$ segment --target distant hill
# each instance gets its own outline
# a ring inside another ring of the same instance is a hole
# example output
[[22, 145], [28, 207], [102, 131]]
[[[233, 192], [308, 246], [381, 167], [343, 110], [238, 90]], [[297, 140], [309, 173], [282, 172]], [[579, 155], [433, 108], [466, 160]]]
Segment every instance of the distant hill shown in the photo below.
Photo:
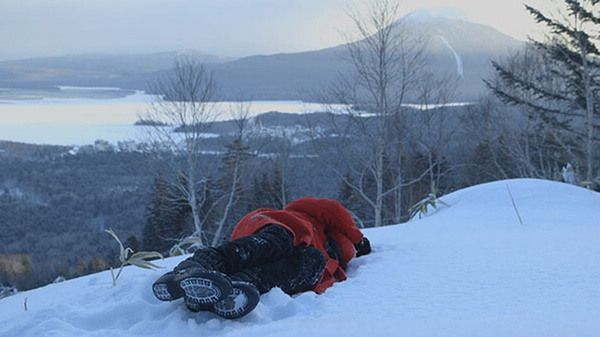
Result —
[[11, 87], [30, 88], [51, 87], [59, 85], [102, 86], [144, 90], [148, 82], [156, 77], [158, 73], [172, 67], [175, 59], [184, 56], [194, 59], [201, 63], [210, 64], [231, 61], [231, 59], [217, 56], [194, 50], [175, 51], [146, 54], [85, 54], [6, 61], [0, 62], [0, 87]]
[[[210, 67], [215, 73], [224, 99], [235, 99], [239, 98], [267, 100], [314, 100], [313, 92], [320, 92], [341, 72], [347, 72], [349, 65], [343, 60], [347, 49], [342, 45], [320, 50], [294, 53], [249, 56], [234, 61], [195, 51], [184, 51]], [[451, 73], [460, 75], [459, 94], [457, 99], [466, 100], [476, 98], [485, 88], [480, 78], [489, 76], [490, 59], [502, 58], [510, 51], [521, 47], [525, 44], [488, 26], [473, 23], [459, 19], [432, 15], [425, 12], [413, 12], [402, 19], [407, 33], [413, 36], [422, 36], [427, 43], [427, 52], [431, 65], [431, 71], [438, 74]], [[173, 62], [183, 52], [168, 52], [152, 54], [128, 55], [108, 55], [94, 54], [32, 59], [0, 62], [0, 87], [50, 87], [58, 85], [109, 86], [130, 89], [146, 89], [148, 82], [169, 69]]]
[[247, 57], [230, 62], [216, 65], [213, 68], [223, 91], [236, 95], [262, 100], [273, 99], [298, 99], [311, 100], [312, 91], [316, 91], [330, 84], [337, 74], [342, 71], [348, 66], [340, 60], [346, 48], [339, 46], [320, 50], [297, 53], [285, 53], [270, 55], [259, 55]]

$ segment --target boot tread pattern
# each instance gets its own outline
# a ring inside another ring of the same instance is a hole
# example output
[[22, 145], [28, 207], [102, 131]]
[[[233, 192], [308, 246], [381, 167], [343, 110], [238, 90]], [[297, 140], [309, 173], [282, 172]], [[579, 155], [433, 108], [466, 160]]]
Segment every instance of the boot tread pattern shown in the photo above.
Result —
[[220, 316], [229, 319], [235, 319], [243, 317], [252, 311], [257, 305], [259, 301], [260, 295], [256, 287], [251, 284], [244, 282], [236, 281], [232, 282], [233, 288], [232, 293], [222, 300], [218, 302], [212, 307], [211, 311]]
[[156, 298], [163, 301], [170, 301], [173, 299], [168, 289], [166, 284], [154, 284], [153, 287], [153, 291]]
[[184, 290], [185, 294], [187, 300], [193, 303], [204, 304], [213, 304], [219, 301], [222, 296], [219, 288], [210, 280], [205, 278], [195, 277], [187, 278], [181, 281], [180, 284], [181, 288]]
[[238, 288], [234, 288], [233, 293], [221, 301], [216, 303], [214, 306], [214, 312], [221, 316], [228, 318], [239, 317], [244, 314], [247, 310], [248, 299], [245, 293], [244, 293]]

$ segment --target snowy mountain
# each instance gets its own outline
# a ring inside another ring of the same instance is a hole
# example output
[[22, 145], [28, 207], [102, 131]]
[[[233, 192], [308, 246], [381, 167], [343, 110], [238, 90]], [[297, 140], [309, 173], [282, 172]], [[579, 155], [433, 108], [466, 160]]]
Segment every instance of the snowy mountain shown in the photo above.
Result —
[[[458, 89], [459, 95], [458, 100], [471, 100], [476, 98], [486, 89], [482, 79], [489, 77], [491, 60], [502, 58], [510, 52], [524, 46], [524, 42], [515, 39], [491, 27], [470, 22], [459, 18], [434, 15], [423, 11], [407, 14], [400, 22], [407, 35], [420, 37], [427, 43], [425, 52], [430, 63], [430, 71], [435, 74], [456, 74], [461, 77]], [[215, 65], [214, 71], [226, 92], [242, 92], [253, 97], [264, 99], [306, 99], [306, 93], [315, 92], [328, 86], [337, 75], [348, 71], [348, 64], [343, 60], [348, 59], [346, 47], [342, 45], [325, 49], [300, 53], [287, 53], [272, 55], [257, 55]]]
[[0, 336], [258, 336], [361, 336], [597, 336], [600, 326], [597, 315], [600, 310], [600, 264], [600, 194], [562, 183], [537, 180], [508, 180], [479, 185], [455, 192], [442, 198], [445, 204], [422, 219], [400, 225], [364, 230], [374, 246], [373, 254], [350, 261], [347, 281], [336, 284], [324, 294], [304, 293], [291, 298], [277, 288], [264, 295], [255, 311], [238, 321], [227, 321], [209, 313], [195, 314], [187, 311], [180, 302], [164, 303], [154, 299], [150, 287], [156, 277], [179, 262], [182, 258], [169, 258], [159, 263], [166, 269], [156, 272], [127, 267], [115, 288], [107, 271], [17, 294], [0, 300]]
[[445, 50], [447, 46], [435, 37], [442, 37], [452, 45], [454, 49], [464, 54], [475, 53], [501, 53], [522, 46], [523, 42], [515, 39], [501, 32], [490, 26], [479, 24], [465, 20], [459, 16], [444, 15], [431, 11], [420, 10], [412, 12], [405, 16], [403, 20], [407, 30], [419, 34], [432, 37], [429, 47], [430, 51], [440, 51]]
[[427, 42], [427, 52], [430, 58], [431, 69], [434, 74], [445, 73], [450, 73], [460, 76], [459, 90], [465, 98], [471, 98], [481, 93], [484, 88], [482, 78], [489, 78], [491, 72], [490, 61], [499, 59], [518, 49], [523, 47], [525, 43], [500, 32], [492, 27], [471, 22], [455, 17], [440, 16], [424, 11], [410, 13], [404, 20], [405, 29], [412, 34], [416, 34], [425, 38]]

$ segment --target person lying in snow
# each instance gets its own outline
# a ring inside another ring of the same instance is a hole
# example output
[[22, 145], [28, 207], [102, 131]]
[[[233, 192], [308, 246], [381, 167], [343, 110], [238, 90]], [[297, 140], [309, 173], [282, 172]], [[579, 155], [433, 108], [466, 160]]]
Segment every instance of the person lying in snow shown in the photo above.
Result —
[[210, 311], [229, 319], [239, 318], [251, 312], [258, 303], [260, 295], [277, 286], [290, 295], [310, 290], [321, 294], [336, 281], [346, 280], [345, 270], [350, 259], [371, 253], [370, 243], [356, 226], [350, 213], [336, 200], [305, 197], [289, 203], [284, 210], [258, 209], [246, 215], [235, 227], [231, 236], [232, 241], [226, 242], [219, 246], [199, 249], [189, 258], [183, 261], [170, 272], [163, 275], [152, 286], [154, 294], [161, 301], [172, 301], [183, 297], [186, 305], [192, 311]]

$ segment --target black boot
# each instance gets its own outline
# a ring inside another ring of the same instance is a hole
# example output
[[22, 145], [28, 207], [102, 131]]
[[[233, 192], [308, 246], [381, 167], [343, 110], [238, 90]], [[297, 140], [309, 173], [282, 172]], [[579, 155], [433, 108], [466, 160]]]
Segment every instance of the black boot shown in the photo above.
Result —
[[185, 296], [187, 301], [198, 304], [211, 305], [226, 298], [232, 291], [232, 287], [231, 282], [228, 277], [220, 272], [206, 269], [190, 261], [185, 260], [175, 270], [165, 274], [155, 281], [152, 287], [155, 297], [163, 301], [170, 301], [178, 299]]
[[219, 271], [228, 275], [232, 275], [247, 268], [276, 261], [291, 255], [293, 250], [293, 238], [290, 232], [281, 226], [275, 225], [270, 225], [262, 229], [255, 234], [232, 241], [226, 242], [217, 247], [211, 248], [205, 248], [197, 250], [189, 260], [193, 261], [201, 265], [206, 269]]
[[209, 311], [228, 319], [235, 319], [240, 318], [250, 313], [257, 305], [260, 298], [260, 294], [257, 288], [253, 284], [242, 281], [236, 280], [233, 278], [232, 282], [233, 291], [226, 297], [213, 305], [202, 305], [185, 300], [185, 302], [188, 309], [194, 312], [203, 311]]
[[254, 285], [262, 295], [274, 287], [279, 287], [286, 293], [290, 295], [313, 289], [321, 277], [325, 269], [326, 259], [320, 251], [313, 247], [298, 247], [293, 250], [293, 254], [288, 258], [267, 264], [248, 268], [233, 275], [236, 280], [243, 281]]
[[283, 227], [276, 225], [270, 225], [250, 236], [227, 242], [217, 247], [203, 248], [196, 251], [193, 256], [183, 261], [171, 272], [164, 275], [153, 284], [153, 292], [158, 299], [165, 301], [171, 301], [184, 296], [197, 305], [212, 304], [225, 298], [231, 293], [231, 285], [223, 274], [231, 275], [253, 266], [265, 264], [285, 258], [291, 255], [294, 249], [292, 235]]
[[321, 277], [325, 269], [326, 259], [320, 251], [312, 247], [301, 247], [294, 249], [290, 257], [264, 265], [252, 267], [237, 273], [230, 277], [233, 290], [226, 298], [213, 305], [202, 305], [186, 301], [187, 308], [193, 311], [210, 311], [222, 317], [229, 319], [234, 319], [242, 317], [248, 314], [257, 306], [261, 294], [267, 292], [274, 287], [279, 287], [285, 292], [290, 295], [313, 289]]

